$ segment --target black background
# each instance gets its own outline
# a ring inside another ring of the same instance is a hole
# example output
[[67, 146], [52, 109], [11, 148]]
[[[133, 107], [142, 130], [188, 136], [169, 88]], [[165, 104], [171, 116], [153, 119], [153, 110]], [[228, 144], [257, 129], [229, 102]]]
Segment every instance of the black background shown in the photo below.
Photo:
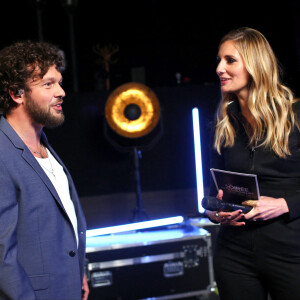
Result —
[[[145, 68], [147, 84], [151, 87], [175, 85], [175, 73], [180, 72], [182, 76], [190, 78], [190, 83], [197, 84], [205, 82], [218, 82], [215, 74], [217, 47], [221, 37], [230, 30], [242, 26], [252, 27], [262, 32], [270, 42], [276, 54], [286, 73], [285, 80], [298, 94], [299, 64], [299, 41], [300, 5], [298, 0], [289, 0], [276, 3], [272, 1], [260, 1], [254, 0], [250, 2], [238, 1], [185, 1], [179, 2], [159, 0], [131, 1], [58, 0], [12, 0], [0, 2], [0, 16], [1, 32], [0, 47], [20, 39], [39, 39], [42, 31], [42, 39], [55, 43], [65, 51], [67, 60], [69, 64], [65, 78], [65, 86], [68, 92], [72, 91], [72, 80], [74, 72], [72, 60], [72, 54], [76, 54], [76, 73], [78, 77], [78, 90], [82, 92], [96, 90], [96, 74], [101, 77], [102, 67], [96, 64], [97, 56], [92, 49], [97, 43], [101, 46], [109, 44], [118, 45], [120, 50], [115, 56], [117, 63], [112, 66], [112, 88], [131, 80], [130, 73], [132, 68], [141, 66]], [[41, 23], [37, 18], [36, 3], [40, 3], [41, 13]], [[74, 48], [71, 42], [71, 28], [74, 33]], [[75, 4], [72, 6], [63, 5], [69, 2]], [[70, 15], [73, 20], [73, 26], [70, 26]]]
[[[113, 89], [132, 80], [132, 73], [137, 67], [145, 71], [144, 83], [155, 91], [161, 104], [163, 135], [151, 149], [143, 152], [140, 164], [142, 191], [148, 193], [159, 192], [151, 196], [145, 195], [145, 206], [150, 218], [162, 217], [177, 214], [187, 214], [196, 210], [194, 157], [191, 112], [193, 107], [199, 107], [201, 119], [203, 161], [204, 167], [204, 185], [208, 185], [209, 178], [208, 165], [209, 158], [208, 145], [209, 128], [219, 97], [218, 79], [215, 73], [217, 48], [220, 38], [231, 29], [243, 26], [252, 27], [262, 32], [270, 42], [283, 68], [283, 81], [292, 88], [298, 97], [300, 90], [299, 82], [300, 44], [300, 1], [285, 1], [276, 4], [272, 1], [182, 1], [178, 2], [157, 0], [133, 1], [104, 1], [82, 0], [73, 1], [47, 0], [39, 1], [29, 0], [0, 2], [1, 48], [17, 40], [30, 39], [48, 41], [58, 45], [66, 55], [67, 69], [64, 75], [64, 87], [67, 94], [64, 106], [66, 121], [60, 129], [46, 130], [49, 140], [70, 170], [81, 198], [90, 228], [123, 223], [130, 219], [131, 210], [135, 205], [135, 186], [132, 154], [121, 152], [114, 148], [105, 137], [104, 126], [104, 109], [107, 98]], [[119, 50], [113, 57], [117, 62], [111, 66], [110, 78], [111, 90], [106, 90], [104, 68], [97, 63], [98, 55], [92, 50], [97, 44], [104, 46], [110, 44], [119, 46]], [[180, 206], [174, 205], [172, 195], [175, 190], [183, 197]], [[181, 75], [181, 84], [177, 84], [175, 75], [178, 71]], [[38, 17], [37, 3], [40, 10], [40, 22]], [[125, 206], [123, 201], [130, 201]], [[68, 7], [67, 3], [75, 4]]]

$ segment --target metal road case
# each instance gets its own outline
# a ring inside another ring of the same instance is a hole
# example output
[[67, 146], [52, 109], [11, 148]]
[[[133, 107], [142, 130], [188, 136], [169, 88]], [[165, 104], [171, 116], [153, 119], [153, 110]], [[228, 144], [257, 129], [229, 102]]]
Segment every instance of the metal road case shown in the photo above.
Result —
[[183, 228], [172, 228], [161, 230], [150, 230], [141, 232], [121, 233], [112, 235], [92, 237], [87, 238], [87, 275], [90, 287], [90, 293], [89, 300], [113, 300], [162, 299], [217, 299], [214, 289], [215, 285], [212, 265], [211, 236], [205, 229], [192, 226], [187, 226]]
[[208, 218], [195, 218], [189, 220], [189, 224], [193, 226], [202, 228], [208, 231], [211, 235], [211, 240], [213, 252], [216, 244], [217, 238], [218, 233], [220, 228], [220, 224], [216, 224], [211, 222]]

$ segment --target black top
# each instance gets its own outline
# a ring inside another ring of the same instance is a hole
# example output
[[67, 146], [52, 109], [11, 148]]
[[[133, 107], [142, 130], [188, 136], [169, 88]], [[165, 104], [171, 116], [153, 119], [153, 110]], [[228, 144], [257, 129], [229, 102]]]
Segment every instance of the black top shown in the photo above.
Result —
[[[219, 236], [219, 242], [232, 244], [239, 240], [243, 243], [254, 243], [260, 247], [260, 249], [264, 248], [279, 253], [300, 253], [300, 133], [296, 125], [293, 129], [289, 137], [289, 145], [291, 154], [285, 158], [280, 158], [274, 154], [271, 150], [263, 147], [258, 147], [254, 148], [249, 145], [249, 139], [242, 122], [238, 102], [232, 102], [229, 107], [231, 121], [236, 131], [235, 143], [233, 147], [222, 147], [220, 156], [215, 150], [212, 150], [212, 157], [211, 167], [231, 171], [253, 174], [257, 174], [259, 187], [261, 196], [268, 196], [276, 198], [283, 197], [286, 201], [290, 212], [270, 220], [254, 222], [246, 220], [246, 225], [241, 227], [221, 225]], [[300, 118], [300, 102], [296, 102], [293, 107], [296, 117]], [[216, 196], [216, 191], [212, 181], [211, 195]]]

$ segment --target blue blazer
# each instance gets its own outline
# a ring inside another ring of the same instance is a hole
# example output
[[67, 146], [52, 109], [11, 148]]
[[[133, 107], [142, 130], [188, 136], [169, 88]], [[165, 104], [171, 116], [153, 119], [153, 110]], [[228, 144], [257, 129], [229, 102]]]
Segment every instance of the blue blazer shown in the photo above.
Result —
[[68, 171], [60, 159], [48, 143], [44, 133], [41, 139], [56, 159], [63, 167], [68, 178], [71, 198], [74, 204], [78, 222], [79, 245], [77, 250], [76, 239], [72, 225], [57, 193], [51, 182], [27, 147], [2, 115], [0, 122], [0, 299], [9, 299], [30, 300], [39, 299], [56, 300], [60, 299], [67, 300], [80, 300], [85, 257], [86, 223], [74, 184]]

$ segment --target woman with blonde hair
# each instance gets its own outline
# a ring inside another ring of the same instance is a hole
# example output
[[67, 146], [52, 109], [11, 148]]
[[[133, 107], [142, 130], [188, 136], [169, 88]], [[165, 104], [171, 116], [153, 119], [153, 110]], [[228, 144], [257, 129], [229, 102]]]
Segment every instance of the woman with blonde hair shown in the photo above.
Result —
[[[292, 91], [281, 82], [279, 66], [273, 51], [265, 37], [255, 29], [244, 27], [230, 32], [221, 39], [218, 54], [218, 65], [216, 71], [220, 79], [222, 98], [218, 109], [214, 131], [214, 138], [211, 167], [230, 171], [257, 175], [261, 198], [257, 201], [249, 200], [242, 204], [254, 206], [250, 212], [244, 214], [241, 210], [231, 211], [205, 211], [212, 222], [221, 223], [214, 256], [215, 275], [221, 299], [266, 300], [269, 294], [273, 300], [299, 299], [300, 291], [300, 133], [299, 129], [300, 103], [295, 98]], [[222, 199], [224, 191], [218, 190], [217, 198]]]

